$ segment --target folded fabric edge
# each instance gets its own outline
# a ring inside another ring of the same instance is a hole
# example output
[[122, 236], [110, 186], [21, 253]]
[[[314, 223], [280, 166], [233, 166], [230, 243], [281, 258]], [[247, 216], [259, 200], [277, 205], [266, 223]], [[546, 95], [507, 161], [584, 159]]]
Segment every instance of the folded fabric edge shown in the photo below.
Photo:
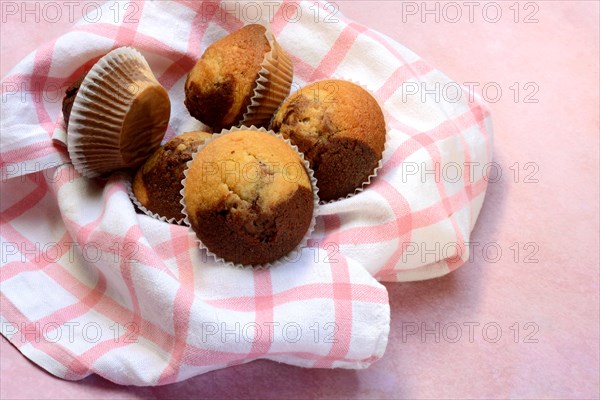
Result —
[[[91, 375], [95, 374], [116, 384], [138, 386], [160, 386], [158, 382], [152, 383], [144, 382], [118, 381], [97, 371], [91, 371], [81, 374], [76, 374], [67, 367], [30, 342], [24, 344], [19, 342], [18, 338], [23, 336], [28, 332], [22, 332], [14, 322], [8, 322], [4, 315], [0, 313], [0, 333], [5, 338], [22, 354], [28, 359], [42, 369], [59, 378], [74, 381], [81, 380]], [[330, 367], [320, 367], [324, 369], [340, 368], [345, 369], [366, 369], [382, 358], [387, 347], [390, 329], [390, 304], [382, 304], [380, 313], [382, 329], [377, 339], [371, 356], [361, 360], [337, 360], [332, 362]], [[290, 355], [266, 356], [240, 360], [239, 364], [246, 364], [261, 359], [272, 361], [305, 368], [320, 368], [314, 365], [314, 361], [297, 358], [289, 359], [294, 356], [292, 352]], [[225, 368], [229, 365], [214, 365], [203, 369], [189, 376], [182, 376], [168, 383], [176, 383], [213, 371]], [[48, 343], [41, 335], [36, 337], [35, 343], [43, 345], [55, 345], [52, 343]], [[67, 355], [75, 363], [77, 358], [71, 354]], [[54, 347], [60, 351], [61, 347]], [[37, 335], [41, 332], [35, 332]]]
[[[35, 347], [32, 343], [28, 342], [24, 344], [18, 341], [18, 337], [24, 337], [26, 333], [21, 331], [16, 323], [7, 321], [3, 312], [0, 316], [0, 334], [24, 356], [39, 367], [57, 377], [63, 379], [69, 379], [67, 376], [67, 368], [62, 364], [43, 351]], [[36, 337], [36, 343], [40, 343], [45, 342], [44, 338]], [[38, 336], [38, 331], [34, 333]]]
[[264, 359], [305, 368], [330, 369], [353, 369], [358, 370], [367, 368], [382, 358], [385, 353], [389, 339], [389, 335], [391, 326], [391, 316], [389, 303], [381, 305], [381, 312], [379, 316], [384, 320], [381, 323], [381, 330], [379, 336], [374, 342], [372, 354], [368, 357], [361, 359], [342, 359], [332, 361], [330, 366], [315, 365], [315, 361], [299, 358], [292, 360], [287, 355], [269, 356], [267, 355], [256, 359]]

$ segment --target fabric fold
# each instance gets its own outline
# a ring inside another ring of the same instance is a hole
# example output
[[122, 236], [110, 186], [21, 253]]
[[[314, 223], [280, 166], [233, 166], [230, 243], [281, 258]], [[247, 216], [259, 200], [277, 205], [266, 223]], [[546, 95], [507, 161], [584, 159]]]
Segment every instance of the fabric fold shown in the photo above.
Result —
[[[270, 7], [272, 32], [294, 62], [294, 88], [331, 76], [362, 82], [372, 91], [383, 109], [391, 132], [381, 171], [367, 189], [353, 197], [320, 207], [316, 228], [299, 258], [269, 270], [255, 271], [226, 268], [198, 249], [193, 236], [185, 227], [167, 224], [136, 212], [127, 194], [125, 174], [114, 174], [107, 180], [89, 180], [76, 173], [63, 146], [65, 128], [60, 109], [64, 89], [103, 54], [121, 45], [139, 48], [162, 85], [168, 90], [173, 108], [166, 139], [201, 126], [185, 110], [183, 87], [187, 73], [209, 44], [245, 23], [231, 8], [200, 2], [140, 2], [136, 21], [109, 18], [112, 2], [105, 3], [99, 22], [80, 21], [70, 32], [33, 52], [2, 79], [1, 207], [0, 330], [26, 357], [58, 377], [77, 380], [94, 373], [117, 383], [135, 385], [160, 385], [180, 381], [201, 373], [262, 358], [304, 367], [333, 368], [365, 368], [383, 356], [388, 340], [390, 314], [387, 291], [378, 281], [409, 281], [436, 278], [457, 268], [469, 259], [469, 237], [483, 203], [487, 182], [484, 168], [491, 162], [491, 118], [480, 98], [423, 95], [422, 89], [454, 84], [451, 80], [406, 48], [379, 33], [335, 14], [335, 23], [325, 11], [316, 22], [313, 2], [288, 3]], [[296, 7], [296, 17], [291, 20], [289, 7]], [[22, 84], [36, 92], [22, 94]], [[59, 95], [48, 96], [57, 86]]]

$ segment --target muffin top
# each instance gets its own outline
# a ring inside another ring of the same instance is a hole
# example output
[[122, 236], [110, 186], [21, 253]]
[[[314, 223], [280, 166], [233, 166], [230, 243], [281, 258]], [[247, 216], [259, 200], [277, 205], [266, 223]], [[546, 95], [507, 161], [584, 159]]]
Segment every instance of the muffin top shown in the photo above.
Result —
[[260, 68], [266, 54], [271, 48], [265, 35], [266, 29], [261, 25], [253, 24], [246, 26], [215, 42], [209, 46], [189, 74], [185, 83], [186, 97], [185, 103], [191, 115], [206, 124], [212, 127], [215, 131], [235, 125], [242, 118], [251, 99]]
[[236, 131], [221, 136], [211, 141], [198, 152], [188, 171], [184, 191], [184, 200], [190, 224], [203, 244], [211, 251], [228, 261], [248, 265], [256, 265], [271, 262], [289, 253], [298, 245], [308, 230], [312, 217], [314, 200], [311, 182], [301, 156], [283, 140], [263, 131]]
[[149, 210], [168, 219], [172, 218], [179, 220], [183, 218], [181, 211], [182, 207], [180, 203], [182, 186], [181, 182], [184, 178], [184, 172], [187, 162], [191, 159], [193, 154], [202, 143], [213, 135], [205, 132], [195, 131], [184, 133], [173, 138], [155, 152], [136, 173], [132, 187], [134, 194], [140, 203]]
[[322, 200], [335, 200], [352, 192], [366, 182], [380, 161], [384, 147], [386, 131], [383, 113], [376, 100], [365, 90], [356, 84], [341, 80], [324, 80], [306, 86], [288, 98], [277, 112], [272, 123], [272, 129], [287, 138], [303, 152], [315, 173], [319, 190], [319, 195]]

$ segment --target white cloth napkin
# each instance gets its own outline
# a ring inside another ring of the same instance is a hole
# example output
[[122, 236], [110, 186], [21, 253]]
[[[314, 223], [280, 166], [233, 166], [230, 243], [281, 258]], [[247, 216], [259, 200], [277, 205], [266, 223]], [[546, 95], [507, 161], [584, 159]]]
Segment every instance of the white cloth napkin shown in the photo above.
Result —
[[307, 367], [365, 368], [384, 354], [389, 330], [389, 307], [386, 289], [378, 282], [430, 279], [448, 273], [468, 259], [468, 238], [481, 208], [486, 188], [485, 165], [491, 161], [491, 119], [478, 98], [423, 95], [424, 89], [454, 87], [449, 78], [391, 39], [350, 21], [323, 4], [315, 14], [313, 1], [299, 4], [266, 2], [258, 12], [269, 17], [276, 39], [291, 56], [295, 67], [294, 89], [309, 82], [334, 76], [360, 82], [372, 91], [384, 109], [390, 130], [382, 170], [367, 189], [354, 197], [322, 206], [314, 234], [299, 259], [263, 272], [224, 267], [199, 250], [188, 228], [167, 224], [136, 213], [125, 190], [125, 176], [116, 173], [108, 181], [90, 180], [77, 175], [59, 141], [65, 129], [60, 110], [63, 90], [100, 57], [115, 47], [132, 46], [140, 50], [169, 94], [172, 102], [171, 123], [165, 139], [200, 126], [188, 113], [183, 103], [185, 77], [208, 44], [249, 22], [243, 6], [196, 2], [139, 2], [137, 14], [115, 16], [110, 2], [102, 6], [99, 21], [81, 21], [69, 32], [26, 57], [2, 80], [1, 211], [0, 330], [24, 355], [59, 378], [80, 379], [94, 372], [118, 384], [157, 385], [179, 381], [208, 371], [261, 358]]

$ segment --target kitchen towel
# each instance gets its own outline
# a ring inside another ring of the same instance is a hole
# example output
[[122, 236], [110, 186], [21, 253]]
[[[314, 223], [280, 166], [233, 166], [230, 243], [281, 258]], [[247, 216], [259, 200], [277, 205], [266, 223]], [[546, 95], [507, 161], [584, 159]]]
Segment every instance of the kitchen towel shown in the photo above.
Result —
[[[439, 277], [461, 266], [469, 257], [469, 237], [483, 203], [491, 159], [492, 135], [490, 115], [482, 101], [391, 38], [342, 17], [334, 3], [296, 2], [107, 2], [82, 19], [68, 33], [34, 51], [2, 79], [1, 206], [0, 330], [24, 355], [54, 375], [67, 379], [79, 379], [94, 373], [121, 384], [158, 385], [179, 381], [208, 371], [261, 358], [305, 367], [366, 368], [384, 354], [389, 331], [389, 307], [386, 288], [377, 281], [411, 281]], [[271, 270], [255, 271], [224, 267], [199, 250], [193, 234], [185, 227], [170, 225], [136, 213], [126, 191], [127, 176], [118, 172], [105, 181], [82, 178], [74, 169], [60, 140], [65, 135], [60, 106], [65, 88], [110, 49], [132, 45], [142, 53], [171, 98], [172, 114], [165, 141], [181, 132], [203, 128], [183, 106], [185, 76], [209, 44], [248, 23], [266, 21], [294, 63], [294, 90], [314, 81], [334, 76], [357, 81], [371, 90], [383, 108], [390, 131], [382, 168], [366, 190], [350, 198], [321, 206], [315, 230], [302, 254]]]

